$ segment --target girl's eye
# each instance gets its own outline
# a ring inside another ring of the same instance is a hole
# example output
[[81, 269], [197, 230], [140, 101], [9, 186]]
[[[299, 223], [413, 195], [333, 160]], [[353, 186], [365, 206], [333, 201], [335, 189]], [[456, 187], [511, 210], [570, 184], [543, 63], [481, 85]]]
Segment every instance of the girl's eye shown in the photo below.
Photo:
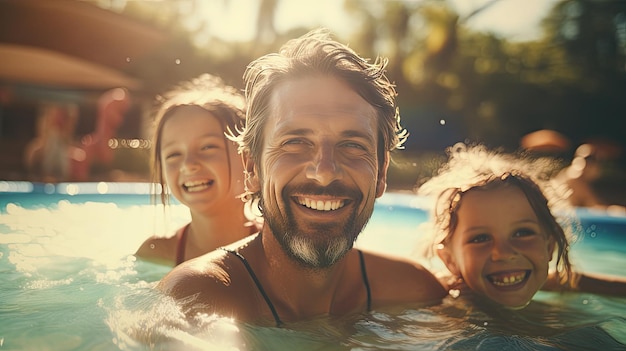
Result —
[[205, 150], [214, 149], [218, 148], [218, 146], [214, 144], [207, 144], [203, 146], [202, 145], [201, 150]]
[[168, 153], [165, 155], [165, 159], [168, 160], [169, 160], [176, 157], [180, 155], [180, 153], [176, 152], [170, 152], [172, 153]]
[[526, 237], [531, 236], [536, 234], [536, 231], [528, 228], [522, 228], [517, 230], [516, 230], [513, 235], [513, 237]]
[[487, 234], [479, 234], [472, 237], [468, 240], [468, 243], [481, 243], [486, 242], [490, 240], [490, 236]]

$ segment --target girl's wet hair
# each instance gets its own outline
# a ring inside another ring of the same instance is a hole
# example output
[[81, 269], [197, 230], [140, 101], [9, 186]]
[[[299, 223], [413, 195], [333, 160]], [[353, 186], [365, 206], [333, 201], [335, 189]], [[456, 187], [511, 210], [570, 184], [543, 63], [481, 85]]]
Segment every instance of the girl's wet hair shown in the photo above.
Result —
[[550, 238], [554, 239], [557, 246], [555, 268], [561, 281], [573, 283], [571, 264], [569, 258], [569, 249], [575, 222], [570, 214], [571, 210], [566, 201], [566, 189], [550, 180], [550, 175], [556, 165], [556, 161], [548, 158], [534, 159], [522, 154], [515, 155], [487, 149], [484, 145], [468, 146], [460, 143], [448, 149], [448, 162], [443, 165], [437, 175], [420, 186], [417, 192], [421, 195], [434, 196], [435, 204], [432, 210], [431, 232], [420, 233], [423, 237], [421, 248], [428, 259], [435, 256], [435, 249], [448, 241], [458, 225], [458, 210], [462, 203], [464, 195], [471, 191], [483, 191], [506, 187], [516, 187], [523, 192], [536, 215], [540, 224]]

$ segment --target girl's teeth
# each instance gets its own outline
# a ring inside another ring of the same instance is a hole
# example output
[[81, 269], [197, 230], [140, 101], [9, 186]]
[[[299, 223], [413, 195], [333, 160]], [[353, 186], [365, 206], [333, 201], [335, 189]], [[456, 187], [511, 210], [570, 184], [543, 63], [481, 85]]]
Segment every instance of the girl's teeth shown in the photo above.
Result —
[[206, 189], [213, 184], [213, 181], [195, 181], [191, 182], [188, 182], [184, 184], [184, 188], [189, 192], [194, 192], [201, 191]]
[[526, 276], [526, 272], [519, 272], [521, 273], [509, 274], [511, 275], [497, 276], [490, 276], [490, 279], [494, 285], [501, 286], [506, 286], [518, 284], [524, 280]]

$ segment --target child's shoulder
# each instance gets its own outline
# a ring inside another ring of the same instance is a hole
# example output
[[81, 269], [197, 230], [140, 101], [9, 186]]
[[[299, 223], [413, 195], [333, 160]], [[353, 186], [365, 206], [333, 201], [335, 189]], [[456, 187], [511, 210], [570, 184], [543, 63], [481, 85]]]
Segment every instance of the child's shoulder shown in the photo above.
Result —
[[142, 259], [165, 264], [173, 264], [176, 259], [176, 253], [182, 232], [186, 226], [185, 226], [168, 236], [162, 236], [154, 235], [146, 239], [137, 250], [134, 255]]

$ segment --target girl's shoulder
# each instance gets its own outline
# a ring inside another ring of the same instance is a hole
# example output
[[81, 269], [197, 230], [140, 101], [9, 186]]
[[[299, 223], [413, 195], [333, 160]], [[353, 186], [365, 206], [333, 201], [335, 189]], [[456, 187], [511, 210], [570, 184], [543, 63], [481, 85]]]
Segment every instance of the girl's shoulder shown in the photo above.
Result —
[[171, 265], [175, 264], [178, 247], [182, 236], [187, 225], [185, 225], [171, 235], [166, 237], [154, 235], [148, 238], [144, 241], [134, 255], [141, 259], [157, 263]]

